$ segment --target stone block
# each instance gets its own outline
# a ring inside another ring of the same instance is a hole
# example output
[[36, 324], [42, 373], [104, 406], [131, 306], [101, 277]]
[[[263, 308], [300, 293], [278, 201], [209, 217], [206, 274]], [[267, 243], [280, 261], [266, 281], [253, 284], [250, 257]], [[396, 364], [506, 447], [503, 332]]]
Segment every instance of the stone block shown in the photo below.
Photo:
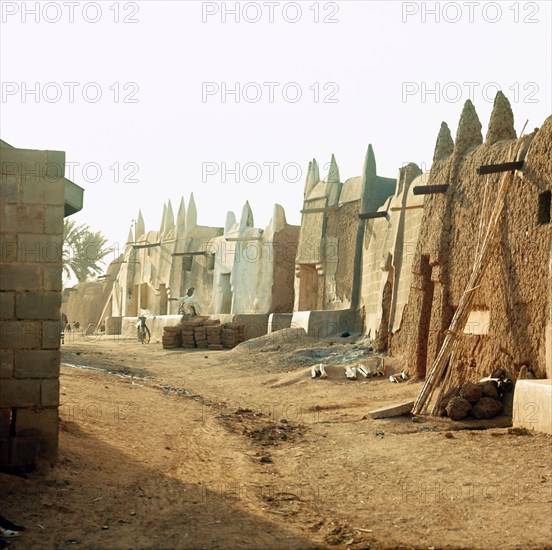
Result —
[[10, 148], [2, 148], [0, 152], [0, 173], [4, 175], [19, 176], [32, 174], [41, 177], [45, 172], [46, 165], [48, 161], [48, 152], [30, 149]]
[[0, 262], [5, 263], [12, 263], [17, 261], [17, 238], [16, 234], [5, 233], [0, 235]]
[[8, 465], [10, 462], [9, 458], [10, 440], [9, 438], [0, 437], [0, 465]]
[[15, 296], [14, 292], [0, 292], [0, 319], [14, 319], [14, 312]]
[[0, 230], [5, 231], [19, 233], [42, 233], [44, 229], [45, 214], [43, 205], [28, 205], [22, 204], [12, 205], [8, 204], [2, 206], [2, 221], [0, 221]]
[[41, 290], [42, 286], [42, 270], [40, 265], [36, 264], [5, 264], [0, 266], [0, 291], [5, 290]]
[[32, 465], [35, 463], [37, 455], [37, 439], [34, 437], [29, 437], [22, 436], [18, 437], [14, 437], [10, 438], [10, 451], [11, 459], [10, 464], [14, 466], [23, 466]]
[[64, 227], [64, 206], [51, 205], [45, 208], [44, 231], [47, 234], [52, 234], [63, 235]]
[[46, 174], [48, 178], [64, 178], [65, 174], [66, 154], [64, 151], [46, 151], [47, 157]]
[[6, 408], [4, 409], [0, 409], [0, 439], [8, 437], [10, 435], [11, 417], [11, 409]]
[[14, 351], [10, 350], [0, 350], [0, 378], [12, 378], [13, 376], [14, 355]]
[[18, 189], [17, 178], [13, 175], [7, 175], [2, 173], [0, 181], [0, 202], [5, 203], [18, 203], [19, 199], [19, 194]]
[[14, 378], [38, 378], [42, 379], [47, 378], [58, 378], [60, 367], [60, 352], [52, 350], [31, 350], [15, 351]]
[[62, 265], [44, 265], [43, 270], [43, 289], [47, 291], [48, 290], [53, 290], [62, 291]]
[[41, 398], [41, 405], [45, 407], [55, 407], [59, 406], [59, 378], [54, 379], [44, 380], [40, 383]]
[[63, 260], [63, 240], [62, 235], [23, 234], [18, 236], [17, 259], [23, 262], [36, 262], [57, 263], [61, 264]]
[[58, 434], [58, 408], [36, 409], [17, 409], [15, 417], [15, 436], [33, 436], [49, 438], [57, 438]]
[[0, 349], [35, 349], [40, 348], [41, 342], [41, 323], [38, 321], [0, 321]]
[[54, 437], [42, 437], [36, 439], [37, 448], [36, 452], [38, 458], [49, 461], [53, 462], [57, 461], [58, 455], [58, 437], [57, 435]]
[[61, 323], [58, 321], [42, 321], [42, 349], [59, 349], [60, 343]]
[[58, 292], [18, 292], [16, 296], [16, 316], [18, 319], [33, 320], [56, 320], [60, 318], [61, 294]]
[[0, 385], [0, 408], [5, 407], [31, 407], [40, 404], [41, 385], [39, 380], [30, 380], [4, 379]]
[[44, 178], [38, 179], [32, 173], [23, 177], [20, 187], [20, 197], [21, 203], [28, 204], [53, 205], [63, 205], [65, 201], [65, 188], [63, 179]]

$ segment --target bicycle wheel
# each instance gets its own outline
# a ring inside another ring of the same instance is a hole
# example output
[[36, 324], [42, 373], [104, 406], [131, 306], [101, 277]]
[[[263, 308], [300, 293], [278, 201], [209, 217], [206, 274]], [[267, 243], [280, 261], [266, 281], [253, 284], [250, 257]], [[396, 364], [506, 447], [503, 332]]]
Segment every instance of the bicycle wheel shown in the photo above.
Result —
[[149, 328], [146, 325], [145, 330], [143, 334], [144, 342], [145, 344], [149, 343], [150, 341], [151, 336]]
[[144, 337], [143, 330], [140, 328], [138, 328], [137, 331], [138, 337], [138, 341], [141, 343], [143, 343]]

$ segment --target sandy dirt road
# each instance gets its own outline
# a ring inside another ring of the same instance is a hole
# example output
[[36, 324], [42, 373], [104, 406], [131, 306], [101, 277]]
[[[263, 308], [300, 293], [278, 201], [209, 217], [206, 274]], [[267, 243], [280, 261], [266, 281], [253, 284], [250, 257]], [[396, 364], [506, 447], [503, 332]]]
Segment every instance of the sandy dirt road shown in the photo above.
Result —
[[44, 465], [26, 479], [0, 474], [1, 513], [28, 525], [23, 537], [12, 542], [12, 549], [110, 548], [149, 549], [214, 548], [552, 548], [552, 438], [540, 434], [517, 435], [506, 428], [468, 429], [444, 421], [415, 423], [409, 418], [373, 420], [365, 416], [370, 409], [415, 398], [421, 383], [391, 384], [387, 379], [347, 382], [339, 367], [329, 367], [329, 380], [311, 380], [308, 366], [331, 353], [338, 357], [363, 348], [354, 342], [266, 341], [230, 351], [163, 350], [159, 342], [141, 346], [135, 341], [112, 338], [85, 339], [77, 333], [62, 349], [60, 457], [55, 467]]

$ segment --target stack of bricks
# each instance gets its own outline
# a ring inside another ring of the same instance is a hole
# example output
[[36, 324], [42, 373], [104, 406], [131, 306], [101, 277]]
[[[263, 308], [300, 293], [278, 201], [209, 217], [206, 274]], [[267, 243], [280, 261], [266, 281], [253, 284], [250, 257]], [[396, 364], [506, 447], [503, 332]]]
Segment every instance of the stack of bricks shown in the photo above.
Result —
[[[181, 324], [182, 330], [182, 347], [187, 348], [193, 348], [198, 347], [196, 339], [195, 329], [203, 324], [207, 317], [196, 317], [194, 318], [190, 318], [183, 320]], [[202, 338], [201, 331], [198, 331], [198, 335], [200, 336], [200, 341]]]
[[182, 347], [182, 329], [181, 325], [176, 325], [178, 326], [164, 327], [164, 332], [162, 338], [162, 344], [164, 349], [173, 349]]
[[244, 341], [244, 325], [239, 324], [235, 323], [226, 323], [222, 325], [221, 335], [222, 341], [222, 345], [226, 348], [233, 348], [238, 344]]
[[1, 143], [0, 148], [0, 392], [0, 465], [24, 467], [33, 465], [37, 459], [56, 460], [58, 445], [58, 427], [60, 348], [60, 314], [62, 279], [62, 257], [65, 186], [64, 174], [65, 154], [61, 152], [24, 150], [12, 148]]
[[182, 340], [182, 347], [187, 348], [195, 348], [195, 343], [194, 332], [192, 323], [186, 322], [182, 322], [182, 330], [181, 334]]
[[207, 340], [206, 327], [203, 321], [201, 324], [197, 324], [194, 328], [194, 335], [196, 347], [201, 348], [207, 348], [208, 346]]
[[222, 333], [222, 328], [219, 320], [211, 320], [206, 327], [206, 332], [207, 338], [208, 348], [214, 350], [223, 349], [221, 331]]

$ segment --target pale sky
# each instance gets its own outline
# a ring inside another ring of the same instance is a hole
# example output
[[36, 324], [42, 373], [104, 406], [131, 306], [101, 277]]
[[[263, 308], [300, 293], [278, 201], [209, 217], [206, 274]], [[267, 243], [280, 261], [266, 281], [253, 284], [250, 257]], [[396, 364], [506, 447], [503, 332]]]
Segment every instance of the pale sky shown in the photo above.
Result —
[[[289, 222], [299, 224], [308, 159], [317, 158], [324, 178], [331, 155], [335, 153], [342, 180], [360, 175], [367, 145], [373, 143], [380, 176], [395, 177], [401, 165], [412, 161], [429, 170], [440, 122], [447, 121], [454, 136], [464, 100], [473, 99], [485, 134], [495, 92], [500, 87], [512, 103], [518, 133], [527, 118], [530, 131], [551, 114], [552, 21], [551, 3], [518, 1], [482, 2], [321, 1], [277, 2], [120, 1], [97, 2], [1, 2], [1, 138], [16, 147], [66, 151], [66, 176], [85, 189], [84, 210], [73, 217], [106, 234], [110, 244], [123, 246], [133, 219], [141, 207], [148, 230], [158, 230], [164, 202], [171, 200], [176, 214], [180, 198], [194, 192], [200, 225], [223, 226], [227, 209], [239, 215], [246, 199], [250, 201], [257, 227], [267, 226], [275, 203], [283, 205]], [[232, 12], [237, 3], [240, 21]]]

